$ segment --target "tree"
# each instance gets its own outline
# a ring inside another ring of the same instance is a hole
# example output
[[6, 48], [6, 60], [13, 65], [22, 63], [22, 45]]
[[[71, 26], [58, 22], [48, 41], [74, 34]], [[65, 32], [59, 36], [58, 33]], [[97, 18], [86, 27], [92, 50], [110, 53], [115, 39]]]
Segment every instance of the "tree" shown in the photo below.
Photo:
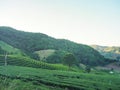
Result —
[[91, 72], [91, 68], [88, 64], [85, 69], [86, 72], [89, 73]]
[[63, 59], [63, 64], [64, 64], [69, 66], [69, 70], [71, 66], [77, 63], [74, 55], [70, 53], [69, 53], [65, 55]]

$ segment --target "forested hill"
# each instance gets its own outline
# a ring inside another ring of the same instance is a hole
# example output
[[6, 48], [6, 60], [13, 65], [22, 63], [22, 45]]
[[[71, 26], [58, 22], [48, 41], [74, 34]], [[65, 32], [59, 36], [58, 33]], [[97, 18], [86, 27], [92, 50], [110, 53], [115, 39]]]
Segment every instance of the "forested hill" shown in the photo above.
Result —
[[91, 65], [95, 66], [93, 65], [103, 65], [108, 61], [104, 61], [107, 60], [95, 50], [92, 48], [86, 45], [75, 43], [71, 41], [62, 39], [56, 39], [44, 34], [40, 33], [33, 33], [29, 32], [19, 31], [10, 27], [0, 27], [0, 40], [14, 47], [15, 48], [19, 49], [23, 52], [30, 56], [33, 55], [35, 51], [44, 50], [53, 49], [51, 50], [62, 51], [73, 53], [78, 61], [85, 64]]

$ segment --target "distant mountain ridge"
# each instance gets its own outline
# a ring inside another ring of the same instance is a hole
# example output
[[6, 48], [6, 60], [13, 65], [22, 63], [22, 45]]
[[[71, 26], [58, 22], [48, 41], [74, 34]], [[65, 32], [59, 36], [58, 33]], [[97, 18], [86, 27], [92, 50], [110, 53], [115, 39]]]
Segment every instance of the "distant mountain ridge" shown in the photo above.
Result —
[[95, 45], [91, 45], [91, 47], [92, 47], [96, 50], [100, 52], [104, 57], [117, 60], [120, 60], [120, 47], [112, 46], [113, 47], [107, 46], [103, 46]]
[[[51, 59], [51, 60], [55, 58], [55, 59], [58, 58], [56, 59], [61, 59], [62, 55], [67, 52], [71, 53], [75, 56], [79, 63], [83, 63], [83, 64], [95, 66], [98, 65], [105, 65], [103, 64], [107, 63], [106, 59], [95, 50], [89, 46], [81, 44], [76, 43], [68, 40], [62, 39], [56, 39], [47, 35], [40, 33], [33, 33], [29, 32], [19, 31], [13, 28], [9, 27], [0, 27], [0, 39], [1, 41], [6, 43], [10, 45], [15, 48], [19, 49], [20, 50], [27, 55], [33, 58], [35, 58], [36, 57], [35, 52], [38, 51], [43, 50], [47, 50], [51, 49], [56, 51], [55, 56], [54, 54], [52, 58]], [[61, 52], [62, 54], [60, 54]]]

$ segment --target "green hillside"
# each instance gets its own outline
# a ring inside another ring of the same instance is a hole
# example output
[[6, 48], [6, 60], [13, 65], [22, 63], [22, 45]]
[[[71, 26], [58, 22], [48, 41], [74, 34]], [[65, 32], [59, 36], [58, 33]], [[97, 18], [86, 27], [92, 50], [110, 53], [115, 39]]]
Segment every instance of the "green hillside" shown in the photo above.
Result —
[[26, 67], [10, 66], [0, 66], [0, 89], [3, 90], [119, 90], [120, 88], [120, 79], [119, 74], [114, 75], [104, 74], [102, 75], [84, 73], [68, 71], [52, 70], [42, 69], [30, 68]]
[[9, 54], [13, 54], [22, 55], [23, 53], [22, 54], [21, 50], [18, 49], [13, 47], [10, 45], [2, 41], [0, 41], [0, 48], [5, 51], [9, 53]]
[[51, 49], [53, 50], [72, 53], [74, 56], [75, 54], [75, 56], [79, 63], [83, 63], [83, 64], [95, 66], [96, 65], [102, 65], [106, 64], [107, 61], [106, 61], [104, 57], [97, 52], [97, 51], [90, 47], [86, 45], [75, 43], [71, 41], [62, 39], [56, 39], [44, 34], [40, 33], [35, 33], [20, 31], [14, 29], [9, 27], [0, 27], [0, 40], [5, 42], [12, 46], [12, 47], [20, 49], [21, 51], [25, 53], [29, 56], [33, 58], [39, 57], [34, 53], [37, 51], [43, 50], [47, 50]]
[[[62, 70], [68, 70], [68, 67], [61, 64], [49, 64], [41, 61], [37, 61], [28, 57], [18, 56], [12, 55], [8, 55], [7, 58], [7, 65], [11, 65], [20, 66], [27, 67], [40, 68], [52, 69], [55, 70], [55, 69]], [[3, 66], [5, 62], [5, 56], [4, 55], [0, 55], [0, 67], [2, 65]]]
[[92, 47], [96, 50], [100, 52], [104, 57], [116, 60], [120, 60], [120, 47], [113, 47], [103, 46], [95, 45], [91, 45], [91, 47]]

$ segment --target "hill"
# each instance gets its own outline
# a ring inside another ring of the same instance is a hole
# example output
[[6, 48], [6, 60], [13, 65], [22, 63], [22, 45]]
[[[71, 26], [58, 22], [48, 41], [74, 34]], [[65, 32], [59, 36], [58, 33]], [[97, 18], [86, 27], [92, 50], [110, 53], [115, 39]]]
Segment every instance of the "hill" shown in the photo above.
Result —
[[96, 50], [100, 52], [101, 54], [102, 55], [107, 58], [116, 60], [120, 60], [120, 47], [113, 47], [103, 46], [95, 45], [91, 45], [91, 47], [92, 47]]
[[[42, 50], [55, 50], [57, 52], [62, 52], [60, 53], [67, 52], [72, 53], [74, 56], [75, 54], [75, 56], [79, 63], [83, 63], [83, 64], [95, 66], [98, 65], [103, 65], [107, 63], [106, 59], [95, 50], [92, 48], [86, 45], [76, 43], [68, 40], [60, 39], [56, 39], [47, 35], [40, 33], [33, 33], [29, 32], [19, 31], [10, 27], [0, 27], [0, 39], [1, 41], [6, 43], [13, 47], [18, 49], [20, 50], [27, 55], [33, 58], [38, 58], [38, 54], [34, 53], [39, 51]], [[58, 55], [59, 57], [62, 57], [62, 54], [55, 54]], [[56, 57], [52, 57], [51, 60], [54, 58]], [[62, 58], [58, 58], [60, 59]], [[62, 60], [58, 60], [60, 61]]]

